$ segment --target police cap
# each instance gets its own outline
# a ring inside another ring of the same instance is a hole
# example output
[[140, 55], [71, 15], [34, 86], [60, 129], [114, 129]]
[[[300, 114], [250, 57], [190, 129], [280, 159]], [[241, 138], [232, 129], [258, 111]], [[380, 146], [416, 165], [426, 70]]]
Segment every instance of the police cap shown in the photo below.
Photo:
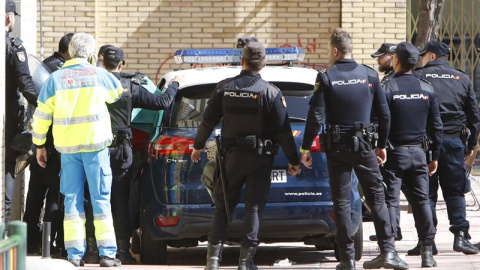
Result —
[[419, 51], [415, 46], [410, 43], [406, 42], [401, 42], [394, 48], [394, 52], [400, 60], [403, 63], [407, 63], [409, 64], [414, 65], [418, 62], [419, 58]]
[[5, 12], [7, 13], [12, 12], [16, 15], [20, 15], [16, 10], [16, 6], [14, 1], [12, 0], [6, 0], [6, 8]]
[[102, 46], [101, 46], [98, 53], [98, 56], [102, 55], [103, 56], [106, 49], [110, 47], [112, 47], [112, 45], [107, 44]]
[[125, 55], [122, 49], [114, 46], [111, 46], [105, 49], [103, 56], [104, 54], [104, 61], [111, 62], [109, 63], [114, 63], [118, 64], [119, 62], [123, 62], [124, 65], [125, 63]]
[[239, 48], [244, 48], [245, 45], [250, 42], [254, 41], [258, 42], [258, 39], [255, 37], [243, 37], [238, 39], [236, 47]]
[[266, 58], [266, 52], [265, 48], [261, 43], [254, 41], [250, 42], [248, 42], [245, 46], [243, 50], [243, 56], [246, 60], [251, 61], [257, 61], [262, 60]]
[[431, 41], [426, 44], [426, 45], [419, 54], [422, 56], [427, 52], [431, 52], [441, 56], [446, 56], [449, 54], [450, 50], [449, 46], [442, 42], [436, 41]]
[[376, 58], [381, 56], [386, 53], [389, 54], [394, 54], [394, 51], [392, 50], [395, 45], [396, 44], [390, 43], [383, 43], [377, 51], [372, 54], [371, 55], [372, 58]]
[[394, 48], [393, 48], [395, 53], [400, 60], [400, 62], [405, 63], [412, 65], [414, 65], [418, 62], [419, 54], [417, 47], [416, 47], [410, 43], [406, 42], [401, 42]]

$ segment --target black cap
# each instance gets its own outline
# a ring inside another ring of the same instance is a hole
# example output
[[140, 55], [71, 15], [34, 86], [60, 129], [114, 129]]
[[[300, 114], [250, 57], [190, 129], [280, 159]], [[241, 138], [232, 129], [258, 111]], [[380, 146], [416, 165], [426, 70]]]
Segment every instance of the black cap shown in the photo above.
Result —
[[243, 56], [246, 60], [251, 61], [259, 61], [265, 59], [266, 55], [266, 51], [264, 46], [261, 43], [254, 41], [250, 42], [248, 42], [245, 46], [243, 50]]
[[16, 15], [20, 15], [16, 10], [16, 6], [14, 1], [12, 0], [6, 0], [6, 10], [5, 12], [7, 13], [12, 12]]
[[402, 63], [407, 63], [413, 65], [414, 65], [418, 62], [419, 58], [419, 51], [415, 46], [410, 43], [406, 42], [401, 42], [395, 47], [397, 48], [393, 48], [394, 52], [395, 53]]
[[243, 37], [238, 39], [236, 47], [239, 48], [244, 48], [244, 47], [247, 43], [255, 41], [256, 42], [258, 42], [258, 39], [255, 37]]
[[112, 46], [108, 47], [107, 47], [103, 54], [104, 56], [104, 61], [109, 61], [117, 63], [123, 61], [123, 65], [124, 64], [125, 56], [123, 50], [120, 48]]
[[442, 42], [436, 41], [431, 41], [426, 44], [426, 46], [421, 50], [420, 55], [422, 56], [427, 52], [431, 52], [441, 56], [446, 56], [449, 54], [450, 50], [449, 46]]
[[381, 56], [386, 53], [390, 54], [394, 54], [394, 51], [391, 49], [396, 45], [392, 43], [383, 43], [377, 51], [372, 54], [371, 55], [372, 58], [376, 58]]
[[106, 49], [110, 47], [112, 47], [112, 45], [107, 44], [102, 46], [101, 46], [98, 53], [98, 56], [102, 55], [103, 56]]

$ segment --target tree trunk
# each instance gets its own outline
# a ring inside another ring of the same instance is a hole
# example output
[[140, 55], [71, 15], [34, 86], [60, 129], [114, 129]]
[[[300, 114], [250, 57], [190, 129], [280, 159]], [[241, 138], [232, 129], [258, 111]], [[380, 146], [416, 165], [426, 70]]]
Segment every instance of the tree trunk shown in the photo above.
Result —
[[417, 35], [415, 40], [415, 44], [419, 49], [423, 48], [428, 41], [438, 39], [440, 23], [439, 20], [441, 15], [443, 11], [444, 4], [444, 0], [421, 0], [420, 5], [420, 9], [419, 18], [417, 24]]

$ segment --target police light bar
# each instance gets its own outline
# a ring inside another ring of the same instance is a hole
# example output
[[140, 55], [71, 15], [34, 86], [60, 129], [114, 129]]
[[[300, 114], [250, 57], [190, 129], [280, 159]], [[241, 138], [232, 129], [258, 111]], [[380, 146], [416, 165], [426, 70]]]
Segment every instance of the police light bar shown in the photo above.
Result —
[[[243, 55], [243, 49], [187, 49], [183, 50], [176, 50], [174, 57], [176, 64], [203, 64], [226, 63], [241, 63], [242, 53]], [[279, 48], [266, 48], [266, 56], [267, 62], [303, 61], [305, 56], [303, 49], [299, 47], [283, 47]]]

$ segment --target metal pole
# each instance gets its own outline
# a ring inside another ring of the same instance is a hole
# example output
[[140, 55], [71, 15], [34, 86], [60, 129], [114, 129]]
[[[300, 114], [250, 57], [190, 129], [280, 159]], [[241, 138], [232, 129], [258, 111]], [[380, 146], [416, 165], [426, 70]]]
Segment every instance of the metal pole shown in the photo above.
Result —
[[43, 223], [42, 238], [42, 259], [49, 258], [50, 258], [51, 237], [51, 222], [45, 222]]
[[21, 237], [21, 240], [17, 247], [17, 259], [16, 257], [17, 263], [17, 270], [25, 270], [26, 268], [27, 244], [26, 246], [27, 238], [27, 224], [23, 222], [19, 221], [13, 221], [9, 223], [9, 228], [8, 232], [9, 236], [13, 236], [16, 235]]

